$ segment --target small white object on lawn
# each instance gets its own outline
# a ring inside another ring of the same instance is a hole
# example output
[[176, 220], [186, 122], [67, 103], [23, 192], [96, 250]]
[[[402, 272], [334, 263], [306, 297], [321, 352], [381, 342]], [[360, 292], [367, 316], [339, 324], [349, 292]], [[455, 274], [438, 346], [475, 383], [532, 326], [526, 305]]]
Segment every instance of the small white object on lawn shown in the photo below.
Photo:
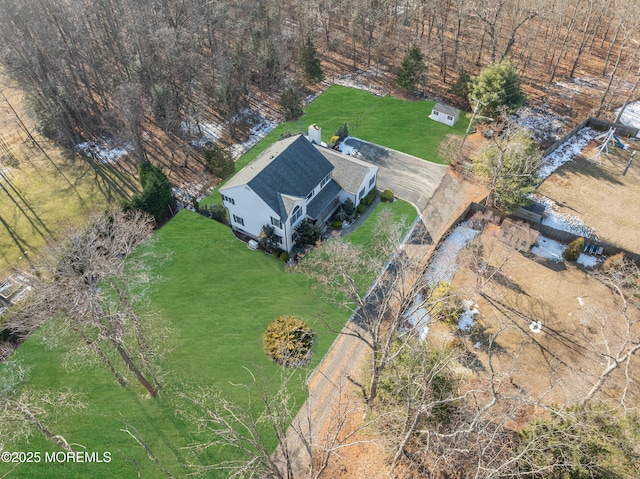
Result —
[[541, 333], [542, 329], [542, 325], [541, 321], [532, 321], [529, 326], [530, 330], [535, 333], [537, 334]]

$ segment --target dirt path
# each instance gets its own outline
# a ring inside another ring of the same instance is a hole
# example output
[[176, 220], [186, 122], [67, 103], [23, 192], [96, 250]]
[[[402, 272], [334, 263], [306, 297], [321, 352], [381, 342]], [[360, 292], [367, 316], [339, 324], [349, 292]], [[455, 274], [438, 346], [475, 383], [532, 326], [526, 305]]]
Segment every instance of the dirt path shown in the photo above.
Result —
[[[348, 376], [358, 377], [364, 367], [369, 349], [361, 340], [347, 334], [350, 328], [358, 327], [353, 321], [349, 321], [309, 380], [309, 397], [293, 421], [294, 426], [301, 429], [305, 435], [310, 436], [312, 441], [317, 443], [331, 425], [335, 406], [340, 402]], [[424, 223], [429, 234], [413, 234], [405, 245], [408, 253], [421, 258], [426, 262], [433, 252], [442, 236], [466, 209], [469, 203], [481, 199], [484, 193], [482, 188], [463, 179], [449, 169], [446, 174], [421, 213]], [[287, 439], [293, 457], [294, 477], [305, 477], [309, 469], [308, 455], [293, 429], [289, 428]], [[418, 232], [424, 232], [423, 222], [418, 222], [415, 227]], [[277, 458], [281, 452], [279, 448], [274, 454]], [[348, 454], [348, 450], [342, 450], [341, 455]], [[354, 456], [353, 461], [364, 460]], [[422, 237], [421, 241], [415, 240]]]

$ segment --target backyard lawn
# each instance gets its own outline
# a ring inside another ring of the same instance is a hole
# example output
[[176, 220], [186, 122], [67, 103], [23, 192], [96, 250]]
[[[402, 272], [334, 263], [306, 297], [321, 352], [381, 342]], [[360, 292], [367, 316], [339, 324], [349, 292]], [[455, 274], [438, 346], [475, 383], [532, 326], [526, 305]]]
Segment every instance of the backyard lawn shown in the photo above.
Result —
[[[445, 160], [437, 155], [439, 145], [448, 134], [463, 135], [469, 122], [462, 113], [458, 122], [453, 128], [428, 118], [435, 102], [429, 101], [409, 101], [390, 96], [384, 97], [373, 95], [366, 91], [337, 85], [333, 85], [309, 104], [300, 120], [280, 124], [236, 162], [236, 171], [239, 171], [269, 146], [286, 134], [307, 133], [308, 126], [315, 123], [322, 128], [322, 140], [328, 143], [338, 128], [346, 122], [349, 126], [349, 134], [358, 138], [409, 154], [435, 163], [446, 164]], [[222, 203], [216, 188], [208, 199], [203, 200], [203, 204]]]
[[[269, 256], [249, 250], [245, 244], [235, 239], [227, 227], [188, 211], [182, 211], [154, 235], [154, 240], [143, 248], [161, 258], [153, 260], [153, 271], [159, 278], [150, 285], [147, 299], [172, 334], [158, 349], [166, 352], [163, 360], [162, 389], [159, 398], [149, 399], [131, 378], [131, 389], [119, 387], [102, 365], [82, 362], [83, 367], [66, 370], [61, 366], [76, 339], [58, 336], [50, 324], [40, 328], [18, 350], [12, 358], [32, 370], [28, 386], [33, 393], [70, 388], [83, 395], [85, 406], [51, 418], [47, 423], [54, 432], [63, 436], [78, 450], [99, 453], [110, 452], [110, 463], [40, 463], [19, 465], [11, 477], [48, 478], [163, 477], [163, 473], [124, 429], [136, 430], [164, 467], [177, 477], [192, 471], [184, 465], [193, 460], [203, 465], [218, 463], [229, 456], [230, 451], [215, 447], [196, 459], [187, 447], [197, 440], [194, 427], [176, 417], [177, 393], [193, 387], [214, 387], [233, 400], [247, 405], [246, 390], [233, 384], [251, 384], [251, 377], [247, 369], [273, 383], [280, 379], [280, 370], [262, 352], [262, 335], [268, 323], [278, 315], [289, 314], [304, 318], [317, 334], [311, 361], [291, 387], [298, 408], [304, 399], [303, 379], [320, 361], [335, 338], [323, 321], [336, 325], [343, 325], [348, 315], [310, 294], [310, 286], [304, 276], [285, 272], [283, 263]], [[407, 215], [409, 225], [417, 215], [411, 206], [400, 201], [390, 205], [382, 205], [374, 210], [361, 229], [351, 234], [354, 242], [363, 241], [380, 211], [390, 207], [396, 216]], [[36, 451], [61, 451], [56, 445], [35, 433], [29, 441], [11, 446], [11, 450]], [[14, 464], [0, 464], [0, 477], [13, 468]], [[222, 473], [208, 477], [227, 477]]]

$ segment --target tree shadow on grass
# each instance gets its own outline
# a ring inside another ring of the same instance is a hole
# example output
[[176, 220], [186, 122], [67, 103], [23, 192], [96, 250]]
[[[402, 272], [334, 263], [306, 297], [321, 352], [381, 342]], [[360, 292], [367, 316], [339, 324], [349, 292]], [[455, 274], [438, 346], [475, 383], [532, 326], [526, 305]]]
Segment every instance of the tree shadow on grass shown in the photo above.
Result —
[[[568, 163], [557, 169], [554, 173], [561, 178], [567, 179], [568, 173], [572, 173], [578, 177], [590, 177], [594, 179], [608, 182], [617, 185], [624, 185], [616, 175], [609, 170], [612, 168], [611, 162], [603, 152], [601, 159], [590, 157], [579, 157], [578, 161]], [[622, 169], [619, 174], [622, 175]]]
[[69, 149], [67, 153], [69, 161], [83, 160], [90, 168], [94, 175], [95, 183], [106, 200], [110, 202], [120, 199], [130, 199], [135, 192], [141, 190], [136, 181], [128, 174], [122, 173], [122, 167], [116, 163], [114, 166], [109, 165], [87, 156], [81, 155]]
[[[32, 262], [28, 255], [28, 251], [33, 251], [33, 247], [16, 232], [5, 220], [1, 215], [0, 218], [0, 222], [4, 227], [7, 231], [12, 240], [19, 250], [24, 256], [31, 266]], [[14, 257], [8, 261], [11, 265], [14, 261]]]
[[0, 177], [0, 187], [6, 194], [8, 198], [12, 201], [14, 205], [27, 220], [30, 224], [33, 230], [37, 232], [42, 238], [47, 238], [47, 236], [52, 236], [53, 234], [46, 225], [30, 204], [17, 188], [16, 189], [12, 182], [6, 181], [6, 177]]

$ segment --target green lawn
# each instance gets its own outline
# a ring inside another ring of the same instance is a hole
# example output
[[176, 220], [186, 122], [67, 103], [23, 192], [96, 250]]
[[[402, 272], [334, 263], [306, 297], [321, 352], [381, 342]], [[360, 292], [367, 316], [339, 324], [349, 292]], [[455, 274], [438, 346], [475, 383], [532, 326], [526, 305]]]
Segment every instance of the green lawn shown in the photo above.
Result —
[[[91, 478], [136, 477], [139, 469], [142, 477], [163, 477], [162, 473], [139, 445], [123, 432], [123, 418], [138, 431], [165, 467], [178, 477], [190, 472], [184, 465], [193, 456], [185, 447], [196, 440], [194, 427], [175, 417], [176, 393], [185, 383], [190, 386], [214, 386], [239, 402], [246, 402], [245, 390], [231, 384], [251, 384], [248, 368], [270, 381], [278, 381], [279, 369], [262, 353], [261, 338], [267, 324], [278, 315], [289, 314], [303, 317], [317, 333], [312, 360], [291, 387], [299, 406], [304, 398], [301, 378], [318, 364], [336, 337], [319, 317], [337, 326], [344, 324], [348, 315], [310, 294], [310, 286], [304, 276], [285, 272], [283, 263], [271, 257], [251, 250], [232, 236], [228, 227], [184, 210], [157, 232], [152, 243], [145, 247], [165, 259], [152, 268], [161, 279], [154, 282], [149, 291], [150, 302], [169, 326], [173, 335], [160, 349], [170, 349], [163, 361], [164, 389], [156, 400], [147, 398], [131, 378], [132, 389], [120, 388], [101, 365], [86, 364], [84, 368], [67, 371], [61, 365], [73, 339], [57, 337], [48, 325], [36, 331], [17, 351], [13, 357], [32, 370], [28, 388], [35, 392], [71, 388], [83, 394], [87, 407], [52, 419], [49, 423], [51, 429], [87, 452], [111, 452], [111, 463], [92, 464], [54, 463], [23, 464], [9, 477], [50, 478]], [[381, 209], [392, 208], [395, 216], [408, 215], [409, 224], [417, 213], [404, 201], [376, 208], [361, 228], [350, 235], [352, 241], [363, 242]], [[35, 451], [60, 451], [55, 444], [36, 434], [28, 442], [12, 446], [12, 450]], [[201, 459], [206, 464], [216, 463], [228, 457], [229, 451], [213, 448]], [[0, 477], [12, 468], [6, 464], [0, 464]], [[52, 338], [59, 340], [51, 346]]]
[[29, 270], [31, 258], [62, 228], [87, 216], [88, 212], [131, 197], [140, 188], [137, 180], [111, 167], [73, 153], [66, 152], [51, 143], [43, 141], [51, 160], [40, 153], [29, 152], [23, 157], [19, 155], [19, 163], [12, 163], [5, 175], [6, 179], [0, 177], [0, 280], [13, 266]]
[[[384, 97], [375, 96], [366, 91], [337, 85], [333, 85], [312, 102], [306, 109], [303, 117], [297, 121], [280, 124], [236, 162], [237, 172], [241, 169], [284, 134], [291, 133], [307, 133], [308, 126], [315, 123], [322, 128], [322, 140], [328, 143], [340, 125], [348, 123], [350, 135], [430, 161], [442, 164], [447, 162], [436, 153], [440, 144], [446, 135], [453, 134], [463, 135], [469, 122], [462, 113], [454, 128], [429, 119], [434, 102], [421, 100], [409, 101], [390, 96]], [[216, 188], [208, 199], [203, 200], [203, 204], [211, 204], [222, 203]]]

